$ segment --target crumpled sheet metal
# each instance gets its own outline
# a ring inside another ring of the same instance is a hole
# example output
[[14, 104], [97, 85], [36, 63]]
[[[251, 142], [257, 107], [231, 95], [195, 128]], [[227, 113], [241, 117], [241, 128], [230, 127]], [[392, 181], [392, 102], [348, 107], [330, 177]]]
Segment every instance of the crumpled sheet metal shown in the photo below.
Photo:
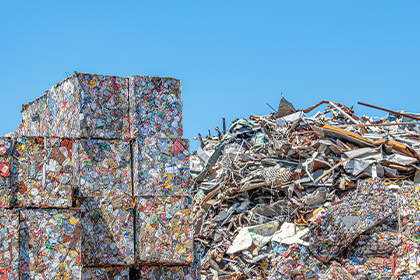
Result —
[[19, 214], [19, 210], [0, 209], [0, 275], [1, 279], [19, 280]]
[[49, 115], [51, 127], [50, 130], [51, 135], [57, 136], [74, 137], [90, 137], [128, 139], [130, 136], [130, 131], [128, 111], [129, 106], [128, 99], [128, 78], [91, 74], [78, 73], [68, 78], [54, 86], [48, 93]]
[[170, 264], [176, 265], [189, 264], [193, 261], [194, 253], [192, 221], [192, 201], [190, 197], [160, 196], [142, 197], [138, 199], [136, 207], [136, 234], [135, 238], [136, 248], [136, 261], [143, 263]]
[[12, 154], [13, 144], [13, 139], [4, 137], [0, 137], [0, 208], [9, 208], [10, 206], [12, 191], [10, 179], [11, 171]]
[[130, 265], [134, 263], [134, 218], [132, 201], [123, 198], [113, 200], [112, 202], [103, 200], [101, 197], [92, 198], [81, 198], [81, 204], [82, 252], [82, 261], [84, 265]]
[[351, 244], [353, 240], [366, 231], [372, 228], [394, 215], [397, 209], [397, 199], [396, 195], [392, 193], [380, 179], [377, 179], [371, 183], [365, 181], [359, 184], [357, 191], [351, 193], [344, 199], [334, 206], [330, 207], [329, 211], [323, 216], [313, 222], [310, 226], [311, 234], [310, 244], [311, 253], [323, 261], [327, 261], [336, 255]]
[[79, 280], [81, 275], [80, 251], [81, 241], [81, 234], [80, 211], [76, 210], [52, 209], [48, 210], [40, 209], [23, 209], [20, 213], [20, 224], [19, 243], [20, 252], [19, 256], [20, 264], [20, 279], [58, 279]]
[[73, 140], [62, 138], [22, 137], [15, 139], [13, 155], [13, 163], [12, 184], [16, 198], [15, 204], [17, 207], [58, 208], [69, 208], [72, 204], [72, 198], [74, 183], [74, 179], [73, 166], [74, 162], [73, 153]]
[[193, 280], [197, 279], [196, 276], [196, 272], [195, 267], [173, 267], [143, 266], [140, 270], [138, 274], [135, 279], [138, 280], [158, 280], [156, 279], [163, 280]]
[[129, 271], [130, 269], [126, 267], [85, 267], [82, 269], [81, 280], [129, 280]]
[[31, 102], [22, 106], [22, 135], [29, 136], [49, 136], [49, 130], [48, 113], [49, 111], [47, 94], [42, 95], [42, 96]]
[[93, 139], [89, 140], [78, 140], [77, 151], [77, 167], [78, 197], [104, 197], [110, 199], [118, 197], [127, 197], [131, 198], [132, 194], [131, 155], [130, 142], [122, 140], [106, 140]]
[[166, 195], [179, 195], [181, 196], [190, 194], [189, 182], [190, 168], [189, 143], [186, 139], [145, 138], [137, 138], [133, 144], [134, 158], [134, 196], [141, 196]]
[[181, 80], [170, 78], [164, 78], [145, 76], [139, 76], [135, 75], [130, 77], [130, 114], [131, 138], [140, 137], [153, 137], [166, 138], [183, 137], [182, 103], [181, 88]]

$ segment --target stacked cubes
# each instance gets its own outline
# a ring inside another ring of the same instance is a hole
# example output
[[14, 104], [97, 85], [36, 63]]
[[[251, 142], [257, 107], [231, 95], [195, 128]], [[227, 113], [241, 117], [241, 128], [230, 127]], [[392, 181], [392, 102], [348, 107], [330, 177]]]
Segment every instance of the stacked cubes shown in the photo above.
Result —
[[41, 97], [22, 107], [22, 124], [12, 138], [0, 138], [0, 208], [17, 208], [13, 209], [0, 209], [1, 239], [0, 275], [9, 279], [129, 279], [130, 267], [141, 268], [136, 275], [140, 279], [154, 279], [160, 275], [163, 279], [195, 279], [195, 266], [190, 266], [194, 258], [192, 227], [192, 201], [189, 189], [189, 142], [182, 138], [182, 103], [180, 81], [176, 79], [141, 76], [122, 77], [76, 73], [53, 87]]

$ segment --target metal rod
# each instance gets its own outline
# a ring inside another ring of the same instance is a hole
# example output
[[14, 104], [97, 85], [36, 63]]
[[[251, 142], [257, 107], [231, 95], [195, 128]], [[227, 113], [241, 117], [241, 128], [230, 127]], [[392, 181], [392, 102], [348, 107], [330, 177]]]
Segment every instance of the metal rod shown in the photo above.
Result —
[[384, 126], [388, 126], [401, 125], [420, 124], [420, 122], [402, 122], [400, 123], [388, 123], [370, 124], [359, 124], [341, 125], [335, 125], [335, 126], [340, 128], [351, 127], [362, 127], [379, 126], [377, 127]]
[[420, 117], [417, 117], [406, 114], [391, 110], [387, 109], [372, 105], [366, 104], [367, 103], [358, 102], [358, 104], [369, 107], [384, 111], [397, 115], [406, 117], [417, 120], [420, 120]]

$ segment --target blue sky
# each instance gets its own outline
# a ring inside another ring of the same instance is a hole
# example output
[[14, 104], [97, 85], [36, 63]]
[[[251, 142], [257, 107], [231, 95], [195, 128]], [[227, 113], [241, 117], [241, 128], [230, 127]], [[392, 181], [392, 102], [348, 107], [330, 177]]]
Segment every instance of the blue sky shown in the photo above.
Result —
[[[355, 106], [356, 114], [385, 115], [383, 112], [357, 105], [358, 100], [395, 110], [419, 112], [420, 90], [420, 2], [414, 1], [168, 1], [74, 1], [1, 1], [0, 16], [0, 94], [2, 108], [0, 112], [0, 136], [15, 129], [21, 121], [20, 110], [22, 104], [33, 100], [54, 84], [66, 78], [65, 72], [82, 72], [126, 76], [134, 74], [176, 77], [182, 80], [184, 107], [184, 136], [190, 140], [200, 132], [204, 135], [217, 124], [221, 128], [223, 116], [229, 122], [238, 117], [246, 117], [252, 114], [267, 114], [271, 111], [266, 102], [277, 109], [281, 93], [298, 108], [306, 108], [324, 99]], [[198, 144], [195, 140], [191, 148], [197, 148]]]

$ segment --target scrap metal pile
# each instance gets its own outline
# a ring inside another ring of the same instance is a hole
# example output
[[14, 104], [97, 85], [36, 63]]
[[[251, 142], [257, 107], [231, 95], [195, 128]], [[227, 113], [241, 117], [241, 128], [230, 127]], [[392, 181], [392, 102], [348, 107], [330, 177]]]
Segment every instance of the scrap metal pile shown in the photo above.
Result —
[[[420, 142], [419, 115], [387, 110], [389, 114], [382, 118], [356, 117], [352, 109], [338, 103], [322, 101], [305, 110], [296, 110], [293, 105], [282, 97], [278, 111], [266, 116], [251, 115], [249, 119], [243, 118], [232, 121], [228, 131], [215, 127], [218, 136], [197, 137], [201, 143], [200, 148], [191, 155], [192, 192], [194, 205], [194, 238], [197, 254], [201, 267], [201, 279], [420, 279], [420, 170], [419, 166]], [[327, 107], [313, 114], [314, 110], [321, 104]]]
[[22, 123], [17, 130], [6, 137], [0, 137], [0, 235], [0, 279], [45, 279], [64, 280], [95, 279], [99, 280], [158, 279], [196, 279], [196, 267], [192, 229], [192, 201], [189, 188], [189, 141], [182, 138], [182, 104], [180, 79], [141, 76], [121, 77], [76, 73], [55, 86], [40, 98], [22, 107]]

